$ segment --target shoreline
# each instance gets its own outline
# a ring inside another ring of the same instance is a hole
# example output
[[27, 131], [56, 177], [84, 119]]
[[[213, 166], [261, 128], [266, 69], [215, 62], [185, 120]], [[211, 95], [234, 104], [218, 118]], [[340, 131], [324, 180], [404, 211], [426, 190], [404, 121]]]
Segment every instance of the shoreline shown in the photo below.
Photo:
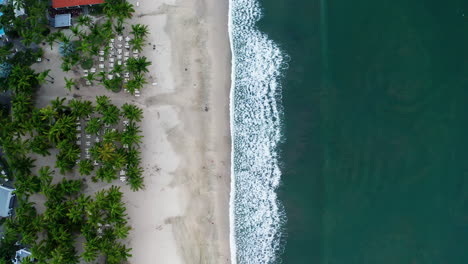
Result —
[[188, 0], [172, 1], [160, 1], [156, 4], [150, 0], [139, 1], [139, 6], [134, 2], [136, 12], [132, 22], [147, 24], [151, 32], [148, 41], [157, 45], [156, 52], [149, 48], [142, 53], [151, 60], [150, 75], [157, 80], [158, 85], [154, 87], [148, 85], [143, 89], [141, 99], [136, 100], [146, 108], [142, 129], [145, 137], [142, 147], [146, 189], [135, 193], [125, 190], [125, 199], [128, 203], [128, 213], [133, 230], [130, 234], [129, 240], [133, 255], [129, 263], [154, 263], [155, 258], [161, 263], [230, 263], [229, 229], [230, 155], [231, 150], [229, 114], [230, 68], [231, 59], [227, 19], [228, 1], [205, 0], [194, 3]]

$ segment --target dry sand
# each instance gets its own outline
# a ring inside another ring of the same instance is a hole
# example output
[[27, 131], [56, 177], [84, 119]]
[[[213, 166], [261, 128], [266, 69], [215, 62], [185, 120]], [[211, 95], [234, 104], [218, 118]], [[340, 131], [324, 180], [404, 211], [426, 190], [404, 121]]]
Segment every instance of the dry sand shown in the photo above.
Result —
[[[80, 91], [66, 92], [56, 46], [52, 51], [47, 46], [45, 57], [50, 59], [36, 65], [37, 69], [52, 68], [51, 76], [55, 78], [54, 83], [40, 90], [37, 104], [42, 107], [50, 100], [58, 96], [71, 98], [74, 94], [90, 100], [96, 95], [108, 95], [117, 106], [127, 102], [133, 102], [144, 109], [144, 119], [141, 125], [144, 136], [142, 147], [142, 165], [145, 170], [145, 190], [133, 193], [128, 187], [116, 182], [125, 192], [125, 199], [132, 229], [128, 243], [133, 249], [130, 262], [135, 264], [230, 263], [229, 240], [230, 142], [229, 120], [230, 50], [228, 35], [228, 0], [139, 0], [131, 0], [135, 7], [136, 12], [130, 23], [148, 24], [150, 31], [149, 44], [142, 53], [154, 63], [150, 66], [149, 83], [142, 91], [142, 96], [137, 98], [123, 92], [117, 93], [108, 92], [102, 87], [80, 86]], [[78, 73], [68, 73], [70, 78]], [[151, 84], [157, 82], [156, 87]]]

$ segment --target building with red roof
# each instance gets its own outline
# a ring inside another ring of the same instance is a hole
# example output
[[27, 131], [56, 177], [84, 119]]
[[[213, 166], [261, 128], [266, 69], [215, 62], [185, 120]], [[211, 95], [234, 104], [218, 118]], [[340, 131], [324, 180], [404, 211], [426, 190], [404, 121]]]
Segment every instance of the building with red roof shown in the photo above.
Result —
[[52, 7], [57, 9], [60, 8], [68, 8], [84, 6], [88, 6], [93, 5], [100, 4], [104, 3], [104, 0], [52, 0]]

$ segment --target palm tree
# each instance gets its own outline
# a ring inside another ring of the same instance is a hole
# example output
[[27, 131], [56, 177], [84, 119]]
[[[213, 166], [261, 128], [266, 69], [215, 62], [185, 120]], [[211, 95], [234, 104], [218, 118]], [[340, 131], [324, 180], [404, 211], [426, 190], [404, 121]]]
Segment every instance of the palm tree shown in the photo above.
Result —
[[89, 263], [93, 261], [98, 257], [98, 253], [99, 249], [97, 245], [96, 246], [97, 243], [95, 239], [91, 239], [93, 240], [87, 240], [84, 244], [84, 251], [81, 256], [82, 256], [83, 260], [84, 260]]
[[51, 128], [49, 132], [49, 140], [53, 142], [57, 143], [67, 138], [72, 139], [74, 138], [76, 132], [76, 128], [75, 119], [71, 116], [64, 116], [56, 121], [56, 122]]
[[83, 160], [82, 159], [79, 163], [79, 171], [81, 175], [90, 175], [92, 171], [94, 168], [93, 164], [92, 164], [91, 160], [87, 159]]
[[53, 100], [52, 99], [51, 104], [53, 108], [57, 113], [57, 114], [59, 117], [69, 112], [69, 107], [64, 105], [64, 103], [66, 99], [64, 98], [55, 97], [57, 98]]
[[135, 165], [130, 165], [127, 167], [127, 171], [128, 183], [130, 184], [130, 188], [134, 191], [140, 190], [140, 189], [144, 188], [143, 177], [142, 179], [143, 169]]
[[131, 121], [135, 121], [139, 122], [142, 120], [143, 114], [143, 110], [135, 105], [127, 103], [125, 103], [122, 107], [122, 112], [125, 117]]
[[54, 172], [51, 170], [49, 166], [44, 166], [39, 169], [39, 177], [41, 185], [41, 189], [43, 190], [49, 186], [50, 186], [51, 182], [52, 182], [53, 176], [52, 176]]
[[109, 105], [102, 113], [102, 121], [106, 124], [117, 124], [119, 121], [120, 114], [120, 110], [114, 105]]
[[93, 117], [87, 122], [85, 130], [87, 134], [96, 134], [100, 131], [102, 127], [102, 123], [100, 119], [96, 117]]
[[147, 58], [143, 56], [141, 57], [135, 58], [133, 57], [128, 59], [126, 63], [127, 65], [127, 69], [128, 71], [136, 74], [136, 73], [149, 72], [148, 67], [149, 65], [150, 67], [151, 63], [150, 61], [147, 61]]
[[122, 223], [118, 223], [120, 224], [115, 225], [113, 229], [114, 235], [116, 238], [120, 239], [124, 239], [127, 237], [128, 237], [129, 232], [131, 229], [130, 227]]
[[120, 140], [121, 136], [121, 134], [116, 130], [111, 130], [104, 133], [103, 138], [103, 142], [115, 142]]
[[142, 142], [141, 141], [142, 136], [138, 134], [141, 133], [141, 129], [140, 131], [138, 126], [137, 126], [132, 122], [130, 122], [125, 131], [122, 132], [121, 137], [122, 144], [126, 144], [130, 146], [133, 144], [137, 144], [137, 145]]
[[126, 161], [128, 165], [135, 166], [139, 165], [140, 161], [141, 161], [140, 152], [135, 148], [130, 146], [125, 154], [126, 158]]
[[133, 79], [131, 79], [127, 82], [126, 87], [130, 94], [133, 95], [135, 94], [135, 91], [140, 91], [147, 82], [145, 78], [140, 74], [136, 74]]
[[143, 38], [139, 37], [135, 37], [129, 41], [129, 43], [132, 47], [133, 50], [138, 50], [136, 51], [142, 52], [145, 40]]
[[81, 41], [83, 35], [83, 31], [78, 27], [80, 26], [71, 26], [70, 29], [74, 36], [78, 37]]
[[64, 77], [65, 83], [65, 88], [70, 91], [71, 91], [71, 88], [77, 84], [75, 80], [71, 78], [69, 79], [66, 77]]
[[94, 109], [91, 101], [86, 101], [88, 100], [83, 101], [76, 99], [72, 99], [71, 101], [70, 99], [69, 105], [71, 109], [71, 113], [76, 117], [86, 117], [92, 114]]
[[84, 15], [82, 15], [77, 18], [77, 24], [81, 26], [83, 26], [84, 25], [89, 27], [90, 26], [92, 22], [92, 18], [90, 16]]
[[114, 26], [114, 30], [115, 30], [117, 34], [122, 35], [123, 33], [124, 28], [123, 24], [124, 20], [122, 18], [118, 18], [116, 25]]
[[29, 142], [29, 147], [32, 152], [39, 154], [43, 156], [47, 156], [51, 154], [50, 153], [48, 150], [49, 149], [52, 147], [49, 140], [47, 136], [43, 135], [35, 135]]
[[148, 34], [149, 32], [148, 27], [149, 26], [140, 24], [136, 24], [131, 26], [132, 30], [131, 29], [131, 34], [135, 35], [133, 36], [136, 37], [145, 38]]
[[108, 96], [103, 95], [101, 96], [96, 96], [96, 102], [97, 104], [96, 109], [97, 111], [102, 113], [111, 103], [111, 102]]
[[108, 162], [113, 160], [116, 154], [115, 155], [116, 148], [114, 144], [108, 142], [106, 143], [101, 144], [103, 145], [98, 146], [98, 158], [104, 162]]
[[89, 81], [92, 86], [93, 84], [94, 79], [95, 81], [95, 73], [88, 73], [88, 75], [84, 77], [87, 81]]
[[112, 166], [102, 166], [104, 167], [100, 167], [96, 172], [96, 178], [109, 183], [112, 181], [117, 179], [117, 174], [115, 170]]

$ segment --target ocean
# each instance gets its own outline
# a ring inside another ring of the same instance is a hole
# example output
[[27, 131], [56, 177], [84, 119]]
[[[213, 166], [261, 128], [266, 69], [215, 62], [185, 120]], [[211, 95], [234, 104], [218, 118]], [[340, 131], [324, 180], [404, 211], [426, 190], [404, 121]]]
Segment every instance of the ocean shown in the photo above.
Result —
[[468, 264], [468, 62], [468, 1], [456, 0], [441, 1], [428, 0], [230, 0], [230, 33], [233, 56], [231, 102], [232, 165], [231, 216], [231, 249], [234, 263], [349, 264], [424, 264], [437, 263]]

